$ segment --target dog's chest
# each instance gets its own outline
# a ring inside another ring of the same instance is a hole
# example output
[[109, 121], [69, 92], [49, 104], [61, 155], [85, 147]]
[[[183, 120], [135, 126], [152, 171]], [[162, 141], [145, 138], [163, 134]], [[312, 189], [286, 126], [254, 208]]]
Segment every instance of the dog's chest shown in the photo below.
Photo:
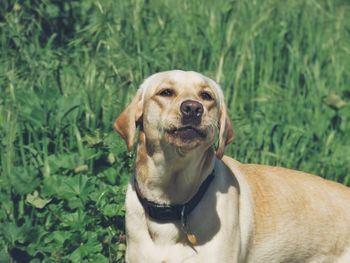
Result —
[[159, 223], [154, 221], [148, 220], [147, 221], [148, 232], [151, 239], [154, 243], [156, 245], [162, 245], [160, 246], [168, 245], [172, 245], [178, 243], [186, 243], [186, 238], [183, 231], [182, 230], [179, 222], [169, 223]]
[[[127, 193], [127, 230], [129, 238], [127, 256], [130, 262], [165, 262], [169, 263], [176, 262], [227, 262], [232, 260], [236, 253], [234, 247], [238, 244], [233, 236], [235, 232], [232, 223], [237, 219], [231, 218], [236, 214], [232, 199], [229, 203], [226, 195], [213, 191], [206, 194], [188, 219], [189, 229], [195, 234], [198, 241], [198, 245], [192, 248], [186, 237], [181, 227], [180, 222], [162, 223], [156, 222], [148, 219], [144, 212], [143, 208], [132, 190]], [[225, 211], [219, 215], [218, 211]]]

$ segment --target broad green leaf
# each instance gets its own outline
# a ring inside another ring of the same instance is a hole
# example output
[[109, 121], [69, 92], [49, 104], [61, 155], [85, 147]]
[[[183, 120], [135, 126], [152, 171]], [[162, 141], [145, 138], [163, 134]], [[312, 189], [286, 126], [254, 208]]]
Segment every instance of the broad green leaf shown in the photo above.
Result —
[[19, 194], [26, 194], [32, 192], [38, 187], [40, 183], [40, 178], [36, 175], [38, 175], [38, 173], [34, 167], [28, 167], [26, 170], [23, 166], [19, 166], [17, 167], [13, 167], [13, 171], [10, 178], [11, 185], [15, 191]]
[[0, 262], [10, 262], [11, 260], [10, 254], [9, 254], [5, 248], [6, 247], [2, 247], [0, 250]]
[[74, 168], [74, 173], [83, 173], [88, 171], [88, 166], [86, 165], [81, 165]]
[[64, 226], [67, 226], [75, 230], [79, 230], [84, 229], [84, 226], [89, 222], [86, 220], [86, 215], [83, 211], [79, 210], [78, 211], [71, 213], [66, 213], [61, 216], [62, 222]]
[[51, 202], [52, 199], [43, 199], [39, 197], [39, 193], [36, 191], [35, 190], [33, 194], [27, 194], [26, 199], [27, 202], [36, 208], [42, 209], [43, 208], [50, 202]]
[[104, 215], [110, 217], [118, 215], [119, 207], [121, 207], [116, 204], [108, 204], [102, 208], [102, 211]]
[[16, 241], [21, 241], [21, 243], [24, 239], [24, 232], [22, 228], [11, 222], [7, 222], [9, 223], [5, 223], [1, 224], [0, 229], [2, 234], [4, 238], [9, 244], [14, 245]]
[[61, 186], [63, 182], [66, 178], [66, 176], [52, 175], [48, 177], [46, 177], [44, 178], [42, 190], [42, 194], [43, 194], [46, 196], [50, 196], [57, 195]]
[[335, 110], [339, 110], [343, 108], [347, 105], [346, 101], [343, 100], [339, 95], [332, 93], [327, 96], [323, 98], [323, 102], [331, 108]]
[[55, 174], [56, 173], [60, 170], [74, 170], [77, 166], [82, 165], [82, 160], [78, 153], [66, 153], [64, 154], [60, 154], [50, 155], [48, 158], [48, 162], [50, 169], [51, 174]]
[[84, 140], [88, 145], [90, 147], [99, 146], [97, 145], [103, 144], [103, 141], [104, 135], [100, 129], [98, 129], [93, 132], [93, 133], [85, 135]]
[[61, 198], [68, 201], [70, 208], [83, 208], [85, 203], [89, 200], [89, 193], [93, 190], [93, 185], [89, 181], [88, 176], [79, 174], [74, 176], [66, 176], [62, 177], [61, 184], [57, 185], [56, 194]]
[[91, 233], [91, 235], [88, 235], [88, 239], [87, 242], [82, 243], [79, 247], [74, 250], [70, 257], [70, 259], [74, 262], [81, 262], [83, 259], [88, 258], [94, 258], [94, 254], [101, 252], [102, 248], [102, 247], [101, 243], [97, 240], [97, 236], [96, 233]]
[[49, 233], [45, 239], [45, 242], [48, 243], [54, 242], [60, 245], [62, 245], [65, 241], [70, 239], [72, 234], [68, 231], [61, 231], [57, 230], [59, 231], [54, 231]]

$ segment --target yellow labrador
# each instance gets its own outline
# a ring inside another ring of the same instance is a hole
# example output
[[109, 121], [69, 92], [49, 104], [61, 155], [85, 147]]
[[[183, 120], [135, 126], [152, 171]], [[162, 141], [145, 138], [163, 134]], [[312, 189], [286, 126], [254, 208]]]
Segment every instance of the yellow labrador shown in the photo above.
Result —
[[[198, 73], [176, 70], [154, 74], [144, 81], [131, 103], [116, 120], [115, 127], [131, 151], [138, 125], [140, 127], [137, 151], [135, 175], [131, 180], [127, 191], [126, 202], [127, 262], [171, 263], [186, 262], [237, 262], [270, 263], [290, 262], [301, 263], [350, 263], [350, 190], [345, 186], [308, 174], [283, 168], [241, 163], [223, 155], [225, 146], [233, 140], [232, 126], [227, 114], [222, 91], [214, 81]], [[217, 148], [213, 147], [218, 137]]]

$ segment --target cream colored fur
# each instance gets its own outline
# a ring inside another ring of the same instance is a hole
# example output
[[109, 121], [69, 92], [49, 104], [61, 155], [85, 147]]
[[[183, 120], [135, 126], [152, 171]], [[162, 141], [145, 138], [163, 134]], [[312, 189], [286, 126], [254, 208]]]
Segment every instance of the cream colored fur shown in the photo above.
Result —
[[[137, 198], [132, 179], [127, 190], [126, 205], [127, 262], [175, 263], [182, 262], [223, 262], [280, 263], [284, 262], [307, 263], [350, 263], [350, 190], [345, 186], [304, 173], [283, 168], [240, 163], [223, 155], [225, 145], [231, 142], [233, 138], [232, 126], [227, 114], [221, 89], [214, 81], [196, 72], [175, 71], [159, 72], [145, 80], [132, 102], [116, 120], [115, 127], [131, 151], [138, 123], [140, 127], [137, 152], [135, 175], [142, 193], [147, 199], [158, 203], [173, 204], [184, 203], [192, 197], [208, 174], [215, 168], [215, 177], [209, 188], [200, 202], [188, 218], [189, 227], [198, 239], [198, 245], [192, 246], [177, 221], [163, 223], [150, 219]], [[182, 127], [180, 105], [185, 100], [197, 101], [203, 105], [204, 110], [199, 128], [205, 131], [206, 137], [187, 142], [171, 135], [170, 129]], [[163, 96], [163, 90], [171, 90], [171, 96]], [[214, 149], [215, 137], [218, 137], [218, 146]]]

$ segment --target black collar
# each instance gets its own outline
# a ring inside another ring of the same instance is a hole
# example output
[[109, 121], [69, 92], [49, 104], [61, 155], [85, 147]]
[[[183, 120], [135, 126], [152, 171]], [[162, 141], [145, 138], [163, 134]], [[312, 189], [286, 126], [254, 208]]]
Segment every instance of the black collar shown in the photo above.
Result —
[[134, 184], [135, 188], [138, 198], [145, 210], [151, 218], [162, 221], [181, 220], [183, 225], [185, 225], [187, 217], [194, 209], [200, 201], [207, 190], [215, 175], [215, 170], [213, 170], [204, 181], [201, 185], [198, 191], [189, 201], [184, 204], [176, 204], [172, 205], [160, 204], [150, 201], [143, 197], [141, 193], [135, 176], [134, 180]]

